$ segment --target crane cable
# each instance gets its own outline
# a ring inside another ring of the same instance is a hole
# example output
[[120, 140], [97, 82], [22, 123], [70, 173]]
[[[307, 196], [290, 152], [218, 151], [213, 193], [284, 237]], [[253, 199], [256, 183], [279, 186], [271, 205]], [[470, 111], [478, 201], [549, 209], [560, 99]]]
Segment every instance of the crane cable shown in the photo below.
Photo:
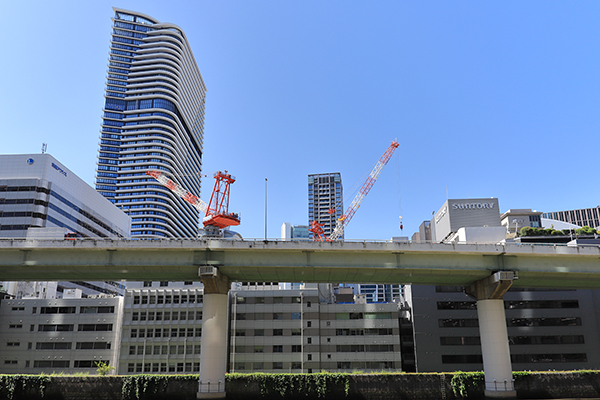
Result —
[[401, 176], [400, 172], [401, 170], [400, 161], [400, 157], [397, 153], [396, 156], [396, 172], [398, 196], [398, 210], [400, 222], [399, 223], [399, 227], [402, 232], [403, 229], [403, 219], [402, 212], [401, 181]]

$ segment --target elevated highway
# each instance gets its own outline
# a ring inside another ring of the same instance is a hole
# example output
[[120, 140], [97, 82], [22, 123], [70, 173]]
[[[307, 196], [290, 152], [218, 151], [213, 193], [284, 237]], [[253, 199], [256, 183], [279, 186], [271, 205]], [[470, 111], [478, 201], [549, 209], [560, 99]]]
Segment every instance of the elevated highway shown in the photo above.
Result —
[[188, 281], [199, 280], [198, 269], [202, 266], [214, 266], [231, 281], [258, 282], [319, 282], [376, 283], [431, 285], [458, 285], [467, 286], [500, 270], [515, 271], [519, 277], [512, 285], [517, 287], [600, 288], [600, 246], [588, 246], [493, 244], [418, 244], [398, 242], [316, 242], [247, 240], [241, 241], [217, 240], [159, 240], [149, 241], [92, 239], [78, 240], [46, 240], [0, 239], [0, 280], [153, 280]]
[[227, 368], [227, 294], [231, 281], [254, 282], [304, 282], [375, 283], [464, 286], [466, 293], [476, 299], [485, 375], [485, 395], [491, 398], [516, 398], [512, 376], [504, 307], [502, 297], [510, 287], [577, 288], [600, 289], [600, 246], [531, 245], [511, 244], [417, 244], [398, 242], [305, 242], [291, 241], [167, 240], [145, 241], [89, 239], [83, 240], [49, 240], [1, 239], [0, 244], [0, 280], [110, 280], [185, 281], [202, 280], [204, 288], [199, 390], [198, 398], [226, 398], [225, 390], [210, 392], [217, 382], [224, 382]]

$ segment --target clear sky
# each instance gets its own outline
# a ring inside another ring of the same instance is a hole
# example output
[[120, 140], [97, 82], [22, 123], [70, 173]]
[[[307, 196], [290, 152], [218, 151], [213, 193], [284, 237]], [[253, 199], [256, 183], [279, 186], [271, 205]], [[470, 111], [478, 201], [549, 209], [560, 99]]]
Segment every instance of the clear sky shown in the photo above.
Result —
[[[347, 208], [354, 192], [394, 138], [401, 145], [347, 228], [346, 239], [388, 239], [393, 236], [409, 236], [449, 198], [498, 197], [502, 213], [511, 208], [528, 208], [544, 211], [594, 207], [600, 204], [599, 164], [600, 90], [600, 1], [356, 1], [352, 0], [304, 1], [56, 1], [0, 0], [0, 154], [39, 153], [43, 142], [48, 143], [48, 152], [93, 186], [98, 147], [113, 6], [145, 13], [163, 22], [175, 23], [185, 31], [208, 89], [206, 112], [203, 170], [208, 173], [226, 169], [239, 179], [232, 186], [230, 209], [242, 214], [242, 224], [237, 230], [246, 238], [264, 238], [265, 182], [268, 178], [268, 237], [279, 237], [281, 223], [306, 224], [307, 220], [307, 174], [341, 172]], [[205, 177], [201, 197], [208, 199], [214, 180]], [[404, 231], [399, 230], [399, 215], [404, 216]]]

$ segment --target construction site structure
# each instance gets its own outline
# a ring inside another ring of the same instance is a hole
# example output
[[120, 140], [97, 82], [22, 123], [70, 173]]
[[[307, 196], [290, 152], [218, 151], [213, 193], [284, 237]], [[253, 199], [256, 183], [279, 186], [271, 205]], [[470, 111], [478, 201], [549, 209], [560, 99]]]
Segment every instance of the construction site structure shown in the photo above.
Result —
[[155, 170], [150, 170], [145, 173], [151, 176], [167, 188], [200, 211], [205, 214], [202, 220], [205, 230], [205, 236], [221, 236], [221, 230], [230, 226], [235, 226], [240, 224], [240, 217], [238, 213], [228, 212], [229, 204], [230, 186], [236, 179], [232, 175], [225, 172], [218, 171], [214, 174], [215, 182], [209, 203], [208, 204], [182, 187], [166, 176], [163, 172]]
[[[322, 225], [316, 221], [312, 221], [309, 231], [313, 233], [313, 241], [330, 241], [337, 240], [343, 236], [344, 230], [356, 212], [378, 178], [386, 164], [387, 164], [394, 152], [400, 145], [395, 139], [380, 158], [358, 192], [350, 205], [345, 212], [336, 222], [336, 226], [328, 239], [322, 230]], [[329, 210], [330, 215], [335, 213], [335, 207]]]

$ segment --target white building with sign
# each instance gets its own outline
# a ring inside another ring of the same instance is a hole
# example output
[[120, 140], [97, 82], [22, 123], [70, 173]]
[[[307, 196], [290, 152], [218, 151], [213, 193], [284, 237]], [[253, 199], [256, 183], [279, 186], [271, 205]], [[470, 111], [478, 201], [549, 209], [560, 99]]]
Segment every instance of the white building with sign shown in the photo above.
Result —
[[448, 199], [434, 215], [431, 226], [432, 241], [437, 242], [442, 242], [452, 238], [462, 227], [501, 227], [500, 218], [499, 203], [497, 198], [480, 198], [478, 199]]

